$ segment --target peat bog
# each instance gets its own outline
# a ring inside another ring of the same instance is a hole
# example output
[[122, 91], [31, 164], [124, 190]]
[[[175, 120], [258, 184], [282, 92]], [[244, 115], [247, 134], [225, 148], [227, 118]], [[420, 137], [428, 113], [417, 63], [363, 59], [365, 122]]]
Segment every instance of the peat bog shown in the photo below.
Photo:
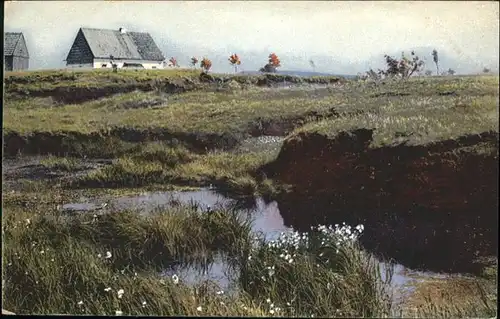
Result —
[[[496, 272], [498, 225], [498, 76], [415, 78], [404, 81], [366, 82], [336, 78], [302, 78], [274, 75], [201, 77], [193, 71], [168, 71], [74, 72], [54, 71], [7, 74], [5, 82], [3, 184], [3, 307], [16, 313], [39, 313], [183, 315], [327, 316], [331, 317], [430, 316], [494, 316], [496, 312]], [[218, 263], [228, 267], [230, 274], [224, 280], [232, 285], [232, 292], [220, 292], [221, 281], [207, 278], [188, 283], [181, 274], [186, 269], [205, 269]], [[393, 293], [394, 282], [411, 281], [401, 272], [418, 273], [423, 277], [410, 284], [409, 294]], [[439, 297], [434, 291], [439, 281]]]

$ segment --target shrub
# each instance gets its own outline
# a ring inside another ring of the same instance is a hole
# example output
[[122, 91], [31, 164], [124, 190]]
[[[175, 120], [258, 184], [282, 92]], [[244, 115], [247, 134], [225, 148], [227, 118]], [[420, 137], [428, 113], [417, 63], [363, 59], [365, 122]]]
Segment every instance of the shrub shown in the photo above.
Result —
[[172, 67], [179, 67], [179, 65], [176, 59], [177, 58], [171, 57], [169, 60], [169, 66]]
[[399, 77], [403, 79], [410, 78], [415, 72], [419, 72], [425, 63], [412, 51], [411, 54], [412, 57], [411, 60], [406, 57], [403, 52], [400, 60], [397, 59], [388, 55], [384, 56], [386, 61], [387, 69], [385, 70], [379, 70], [379, 75], [386, 77]]
[[195, 69], [198, 62], [198, 59], [196, 57], [192, 57], [191, 60], [191, 64]]

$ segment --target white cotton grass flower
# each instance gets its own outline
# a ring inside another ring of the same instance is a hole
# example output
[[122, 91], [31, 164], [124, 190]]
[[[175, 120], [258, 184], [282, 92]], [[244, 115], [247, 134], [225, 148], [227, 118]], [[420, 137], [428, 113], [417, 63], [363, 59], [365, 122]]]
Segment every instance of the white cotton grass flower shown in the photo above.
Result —
[[118, 298], [121, 299], [124, 294], [124, 290], [123, 289], [119, 289], [117, 292]]
[[106, 292], [108, 292], [112, 290], [112, 288], [110, 287], [108, 287], [103, 290]]
[[239, 308], [244, 308], [245, 305], [244, 304], [240, 302], [239, 306], [241, 307]]
[[217, 295], [221, 295], [224, 294], [224, 291], [222, 290], [216, 292]]
[[116, 310], [115, 313], [115, 315], [119, 316], [123, 315], [123, 312], [119, 310]]
[[202, 307], [200, 306], [198, 306], [197, 309], [198, 312], [201, 312], [202, 311]]
[[96, 256], [99, 258], [103, 257], [102, 256], [100, 253]]
[[145, 302], [144, 300], [142, 303], [142, 308], [145, 308], [147, 304], [146, 300]]
[[83, 301], [80, 301], [76, 304], [80, 306], [83, 305]]
[[275, 273], [275, 267], [274, 265], [272, 266], [268, 266], [267, 268], [269, 277], [272, 277]]
[[175, 285], [177, 285], [179, 282], [179, 277], [175, 274], [173, 275], [172, 276], [172, 280]]
[[105, 258], [108, 259], [112, 257], [112, 255], [110, 251], [107, 251], [106, 254]]

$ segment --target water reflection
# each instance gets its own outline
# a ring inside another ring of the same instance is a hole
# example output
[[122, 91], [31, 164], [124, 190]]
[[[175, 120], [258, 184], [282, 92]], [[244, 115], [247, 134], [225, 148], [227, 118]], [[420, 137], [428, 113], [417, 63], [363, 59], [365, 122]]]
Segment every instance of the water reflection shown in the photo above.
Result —
[[490, 210], [441, 212], [443, 211], [414, 210], [403, 212], [382, 211], [372, 210], [368, 212], [347, 210], [335, 206], [327, 196], [311, 198], [294, 194], [280, 198], [280, 213], [284, 220], [286, 225], [292, 225], [296, 229], [307, 231], [308, 225], [317, 223], [332, 224], [344, 222], [351, 225], [361, 223], [365, 225], [365, 231], [360, 241], [364, 248], [381, 258], [394, 260], [408, 268], [438, 272], [464, 272], [477, 273], [483, 267], [478, 263], [473, 262], [479, 257], [496, 255], [497, 248], [498, 224], [493, 222]]
[[164, 192], [144, 193], [138, 196], [126, 197], [121, 197], [113, 200], [110, 205], [113, 209], [120, 210], [133, 210], [145, 214], [161, 208], [179, 204], [191, 204], [197, 207], [201, 211], [220, 208], [233, 209], [239, 209], [242, 214], [251, 214], [254, 220], [253, 225], [253, 230], [257, 232], [261, 232], [269, 239], [277, 238], [281, 232], [292, 229], [284, 225], [284, 221], [280, 214], [277, 202], [266, 203], [263, 199], [259, 198], [255, 200], [247, 201], [237, 201], [224, 196], [208, 189], [204, 189], [199, 191], [179, 192]]
[[[277, 239], [280, 233], [292, 230], [292, 227], [286, 225], [282, 216], [278, 203], [274, 201], [267, 203], [261, 198], [247, 202], [242, 207], [241, 203], [227, 198], [211, 190], [205, 189], [204, 190], [185, 192], [162, 192], [144, 193], [140, 195], [116, 198], [111, 201], [109, 207], [120, 210], [135, 210], [139, 213], [144, 214], [154, 211], [160, 207], [165, 207], [183, 204], [195, 204], [201, 212], [219, 207], [228, 208], [240, 207], [241, 214], [250, 214], [253, 218], [253, 231], [262, 233], [269, 240]], [[170, 277], [175, 274], [190, 284], [206, 280], [214, 280], [226, 291], [231, 291], [231, 272], [227, 265], [223, 262], [222, 258], [218, 258], [205, 269], [189, 267], [181, 268], [175, 267], [164, 271], [165, 276]], [[400, 291], [402, 287], [408, 286], [414, 280], [431, 276], [436, 278], [437, 274], [426, 272], [414, 272], [396, 263], [392, 280], [392, 286]], [[91, 209], [100, 206], [95, 204], [69, 204], [65, 206], [82, 208], [87, 207]], [[365, 234], [361, 238], [367, 237], [370, 241], [370, 233], [366, 226]], [[385, 272], [385, 265], [381, 263], [382, 277]], [[311, 209], [301, 212], [305, 215], [311, 213]], [[308, 224], [306, 229], [310, 229], [311, 224]], [[406, 290], [412, 290], [410, 285]]]

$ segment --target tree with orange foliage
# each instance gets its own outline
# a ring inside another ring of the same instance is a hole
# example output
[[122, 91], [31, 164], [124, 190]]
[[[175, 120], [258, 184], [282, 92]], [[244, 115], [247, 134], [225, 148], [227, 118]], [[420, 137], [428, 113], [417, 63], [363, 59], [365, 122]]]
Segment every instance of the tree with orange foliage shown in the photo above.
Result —
[[193, 56], [191, 59], [191, 64], [195, 69], [198, 62], [199, 62], [197, 58]]
[[280, 60], [276, 54], [275, 53], [271, 53], [269, 56], [269, 62], [272, 66], [276, 68], [281, 66], [280, 64]]
[[269, 55], [268, 62], [264, 67], [259, 70], [262, 72], [264, 72], [275, 73], [277, 68], [281, 66], [280, 61], [280, 60], [276, 54], [274, 53], [272, 53]]
[[172, 67], [179, 67], [179, 66], [176, 59], [173, 57], [172, 56], [169, 60], [169, 66]]
[[237, 68], [241, 63], [239, 56], [236, 54], [232, 54], [228, 59], [231, 65], [234, 66], [235, 70], [235, 73], [237, 73]]
[[208, 59], [204, 57], [201, 62], [200, 64], [201, 68], [205, 70], [205, 71], [207, 74], [210, 69], [212, 65], [212, 62]]

